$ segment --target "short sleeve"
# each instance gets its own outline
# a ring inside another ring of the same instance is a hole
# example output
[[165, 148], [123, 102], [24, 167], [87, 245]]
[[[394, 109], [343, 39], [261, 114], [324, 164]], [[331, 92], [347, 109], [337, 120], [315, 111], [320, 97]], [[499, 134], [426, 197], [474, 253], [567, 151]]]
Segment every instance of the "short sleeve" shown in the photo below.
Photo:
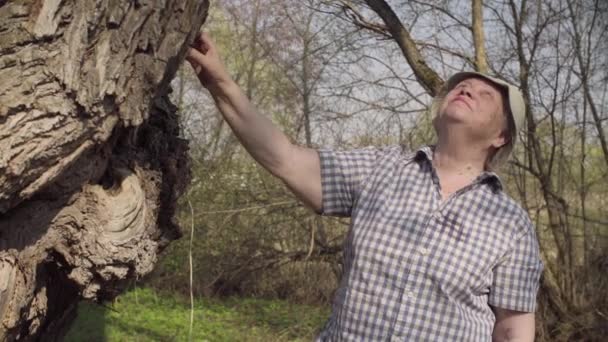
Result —
[[539, 247], [533, 225], [528, 221], [523, 233], [516, 239], [512, 249], [509, 251], [493, 271], [493, 283], [490, 290], [488, 302], [492, 306], [516, 311], [529, 312], [534, 312], [536, 309], [536, 298], [540, 283], [540, 279], [544, 266], [540, 257]]
[[371, 147], [346, 151], [335, 151], [327, 149], [322, 149], [318, 150], [321, 168], [322, 198], [322, 215], [343, 216], [350, 216], [355, 202], [359, 195], [364, 181], [373, 170], [378, 160], [383, 153], [382, 149]]

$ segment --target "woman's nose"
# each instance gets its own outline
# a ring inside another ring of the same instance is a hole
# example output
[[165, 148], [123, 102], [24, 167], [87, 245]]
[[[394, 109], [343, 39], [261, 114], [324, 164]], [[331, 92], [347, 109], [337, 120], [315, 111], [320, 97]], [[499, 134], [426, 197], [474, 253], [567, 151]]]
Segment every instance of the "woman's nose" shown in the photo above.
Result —
[[464, 95], [469, 97], [472, 98], [472, 95], [471, 90], [469, 86], [463, 86], [461, 87], [460, 88], [459, 95]]

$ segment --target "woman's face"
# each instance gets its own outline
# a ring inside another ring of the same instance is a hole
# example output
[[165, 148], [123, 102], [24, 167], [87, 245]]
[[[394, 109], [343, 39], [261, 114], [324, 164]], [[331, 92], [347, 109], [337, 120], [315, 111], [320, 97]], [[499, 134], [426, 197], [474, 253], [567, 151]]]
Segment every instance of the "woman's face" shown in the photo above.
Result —
[[504, 110], [503, 96], [498, 86], [482, 78], [471, 77], [463, 80], [447, 93], [439, 109], [436, 125], [438, 130], [444, 128], [453, 129], [457, 127], [464, 129], [466, 133], [472, 140], [486, 143], [497, 148], [505, 143], [506, 116]]

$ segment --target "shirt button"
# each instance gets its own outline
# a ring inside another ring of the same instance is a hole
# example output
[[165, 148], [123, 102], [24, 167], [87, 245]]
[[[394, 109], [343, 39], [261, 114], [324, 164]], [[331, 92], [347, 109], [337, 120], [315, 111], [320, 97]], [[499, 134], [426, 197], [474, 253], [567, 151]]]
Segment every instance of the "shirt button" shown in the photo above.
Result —
[[418, 250], [418, 252], [422, 255], [427, 255], [429, 254], [429, 250], [428, 249], [423, 247], [419, 247]]
[[406, 296], [411, 299], [415, 298], [414, 297], [414, 295], [413, 291], [406, 291]]

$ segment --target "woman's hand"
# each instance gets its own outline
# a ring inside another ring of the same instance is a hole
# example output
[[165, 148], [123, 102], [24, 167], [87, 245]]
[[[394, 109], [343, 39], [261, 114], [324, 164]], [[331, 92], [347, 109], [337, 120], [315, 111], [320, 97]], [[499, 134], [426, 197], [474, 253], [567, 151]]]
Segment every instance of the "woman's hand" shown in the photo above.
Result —
[[223, 84], [227, 84], [231, 82], [231, 78], [222, 62], [216, 47], [214, 43], [206, 32], [202, 32], [195, 40], [189, 50], [186, 58], [194, 69], [202, 85], [211, 91], [220, 88]]

